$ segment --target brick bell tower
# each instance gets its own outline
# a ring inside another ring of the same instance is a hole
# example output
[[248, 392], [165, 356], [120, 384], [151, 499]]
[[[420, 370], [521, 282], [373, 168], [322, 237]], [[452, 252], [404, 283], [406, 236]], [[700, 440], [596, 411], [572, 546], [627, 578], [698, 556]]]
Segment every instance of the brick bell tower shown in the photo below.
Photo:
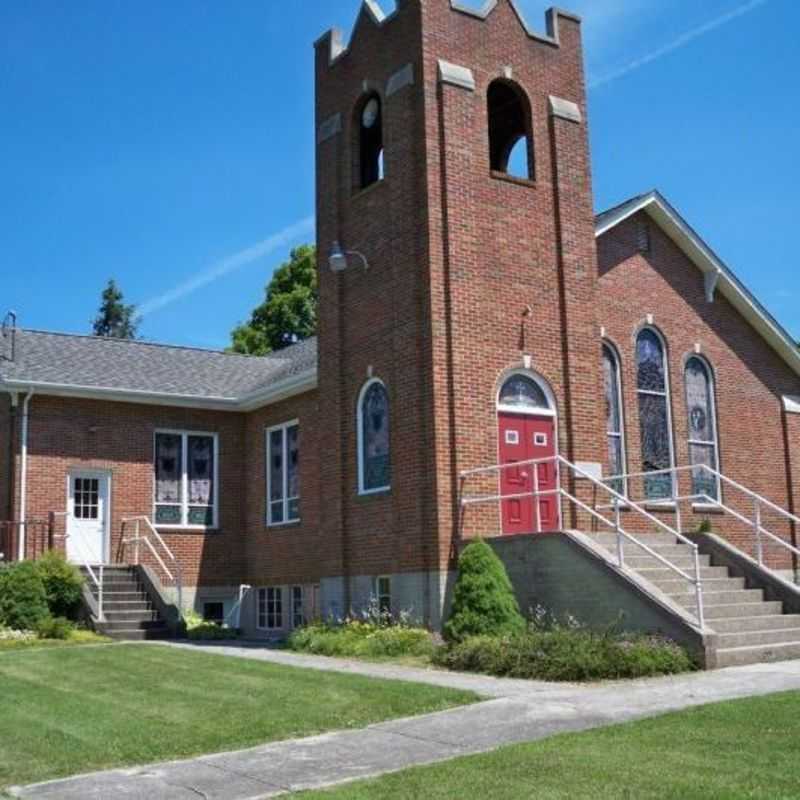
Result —
[[[571, 461], [602, 463], [604, 443], [599, 329], [594, 310], [597, 271], [580, 22], [566, 12], [548, 11], [545, 35], [528, 29], [512, 0], [487, 0], [481, 11], [467, 9], [457, 0], [397, 0], [395, 12], [387, 16], [375, 0], [364, 0], [349, 44], [334, 30], [316, 42], [317, 223], [320, 282], [319, 392], [322, 410], [321, 469], [322, 524], [325, 535], [323, 602], [328, 611], [345, 610], [369, 597], [376, 576], [390, 576], [393, 610], [410, 609], [434, 626], [439, 626], [458, 538], [464, 532], [458, 512], [459, 471], [498, 462], [497, 396], [501, 380], [516, 369], [536, 375], [549, 389], [558, 413], [558, 450]], [[358, 405], [366, 384], [377, 379], [386, 387], [390, 403], [391, 489], [373, 493], [359, 492]], [[494, 530], [475, 530], [485, 536], [498, 533], [494, 508]]]

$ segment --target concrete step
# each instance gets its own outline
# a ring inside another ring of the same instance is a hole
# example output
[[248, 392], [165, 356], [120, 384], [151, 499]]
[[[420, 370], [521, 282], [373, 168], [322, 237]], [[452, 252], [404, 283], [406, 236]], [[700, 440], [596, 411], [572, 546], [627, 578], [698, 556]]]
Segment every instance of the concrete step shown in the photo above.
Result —
[[[676, 574], [675, 572], [665, 567], [660, 566], [656, 567], [646, 567], [636, 570], [646, 579], [651, 582], [656, 583], [660, 581], [680, 581], [684, 583]], [[724, 567], [717, 567], [701, 566], [700, 574], [703, 581], [719, 579], [729, 579], [729, 570]], [[687, 573], [694, 576], [693, 566], [692, 570]], [[655, 563], [652, 558], [650, 563]]]
[[[725, 591], [743, 590], [745, 587], [745, 578], [740, 578], [721, 577], [719, 578], [703, 578], [702, 583], [703, 593], [711, 593]], [[651, 582], [669, 596], [687, 593], [689, 584], [684, 580], [664, 580], [651, 580]], [[673, 572], [672, 577], [676, 577]]]
[[[714, 627], [712, 620], [730, 619], [741, 617], [749, 617], [766, 616], [774, 614], [780, 614], [782, 610], [782, 603], [775, 601], [755, 601], [757, 602], [713, 605], [705, 607], [705, 618], [713, 629]], [[695, 613], [695, 606], [686, 604], [684, 608], [691, 613]]]
[[[640, 534], [630, 533], [633, 537], [650, 547], [678, 545], [679, 540], [675, 537], [668, 534]], [[617, 545], [617, 536], [613, 533], [589, 534], [599, 544], [609, 549], [616, 549]], [[626, 546], [629, 544], [627, 540], [625, 542]]]
[[[625, 549], [624, 558], [625, 564], [632, 569], [639, 570], [658, 567], [662, 562], [641, 550], [631, 545]], [[670, 563], [684, 571], [693, 570], [695, 564], [693, 554], [692, 556], [687, 549], [687, 554], [681, 554], [674, 556], [665, 556]], [[710, 567], [710, 555], [699, 555], [699, 562], [701, 567]]]
[[718, 638], [718, 647], [724, 649], [790, 642], [800, 642], [800, 627], [796, 628], [786, 628], [774, 630], [762, 630], [720, 634]]
[[[739, 589], [719, 591], [708, 591], [704, 586], [703, 597], [705, 610], [721, 605], [761, 603], [764, 599], [763, 589]], [[683, 590], [679, 593], [669, 595], [676, 603], [685, 606], [691, 603], [693, 606], [696, 597], [693, 588], [688, 587], [688, 583], [684, 583]]]
[[158, 621], [161, 619], [157, 611], [151, 610], [149, 611], [133, 611], [129, 612], [123, 611], [111, 611], [105, 613], [106, 622], [109, 623], [121, 622], [119, 623]]
[[759, 663], [773, 662], [800, 658], [800, 642], [790, 641], [788, 642], [767, 644], [761, 645], [718, 649], [716, 654], [718, 667], [728, 667]]
[[149, 599], [145, 597], [134, 601], [104, 601], [103, 607], [106, 614], [117, 613], [148, 612], [153, 611], [153, 606]]
[[762, 631], [800, 628], [800, 615], [790, 614], [773, 613], [773, 614], [761, 614], [729, 618], [719, 618], [709, 625], [718, 634], [751, 632], [752, 631]]
[[121, 591], [104, 589], [104, 598], [109, 601], [119, 602], [130, 601], [136, 601], [144, 599], [149, 599], [147, 593], [142, 590]]

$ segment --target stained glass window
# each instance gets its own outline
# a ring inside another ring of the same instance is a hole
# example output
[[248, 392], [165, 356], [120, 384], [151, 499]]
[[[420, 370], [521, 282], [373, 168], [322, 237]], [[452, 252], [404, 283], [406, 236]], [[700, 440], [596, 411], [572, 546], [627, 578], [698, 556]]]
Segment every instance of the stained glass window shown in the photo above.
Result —
[[[615, 476], [625, 473], [624, 440], [622, 422], [622, 404], [619, 363], [615, 353], [607, 344], [602, 347], [606, 416], [606, 426], [610, 475]], [[624, 478], [613, 480], [608, 484], [612, 489], [621, 494], [626, 494], [626, 483]]]
[[[658, 335], [650, 329], [644, 329], [639, 335], [636, 348], [637, 360], [637, 383], [643, 470], [647, 472], [655, 472], [673, 467], [672, 458], [667, 372], [663, 344]], [[669, 499], [674, 495], [672, 474], [666, 473], [644, 477], [645, 498], [653, 500]]]
[[[717, 441], [715, 418], [715, 402], [713, 384], [709, 368], [703, 360], [697, 357], [691, 357], [687, 362], [685, 372], [685, 386], [689, 436], [689, 449], [690, 463], [696, 468], [703, 464], [716, 472], [718, 468]], [[692, 469], [693, 493], [706, 496], [714, 500], [719, 500], [719, 482], [718, 477], [704, 468]]]
[[299, 425], [294, 422], [271, 429], [267, 435], [267, 470], [268, 524], [273, 525], [299, 521]]
[[542, 388], [536, 381], [526, 375], [514, 374], [502, 385], [499, 397], [499, 405], [504, 406], [523, 409], [535, 409], [540, 410], [549, 409], [550, 405]]
[[361, 398], [359, 412], [359, 450], [360, 454], [359, 485], [360, 493], [366, 493], [390, 489], [391, 479], [389, 403], [387, 389], [380, 381], [374, 380], [368, 385]]
[[156, 433], [155, 444], [155, 524], [177, 526], [213, 527], [215, 523], [216, 438], [211, 435], [171, 433]]

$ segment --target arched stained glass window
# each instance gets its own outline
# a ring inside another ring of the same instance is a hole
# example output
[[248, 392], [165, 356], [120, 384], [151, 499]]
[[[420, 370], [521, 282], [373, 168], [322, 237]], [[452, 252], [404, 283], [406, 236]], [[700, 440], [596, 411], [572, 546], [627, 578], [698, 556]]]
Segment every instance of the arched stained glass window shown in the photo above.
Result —
[[[643, 471], [654, 472], [670, 469], [673, 465], [671, 437], [671, 423], [669, 401], [669, 383], [663, 341], [653, 329], [645, 328], [638, 335], [636, 347], [637, 383]], [[645, 497], [651, 500], [670, 499], [673, 495], [673, 476], [669, 472], [644, 478]]]
[[704, 495], [715, 501], [720, 497], [719, 477], [698, 466], [704, 465], [718, 472], [718, 444], [715, 417], [715, 406], [714, 387], [710, 370], [705, 361], [698, 357], [692, 357], [687, 361], [684, 378], [688, 419], [690, 463], [696, 468], [692, 470], [693, 493]]
[[550, 405], [543, 389], [534, 379], [526, 375], [517, 373], [508, 378], [501, 388], [498, 401], [500, 406], [523, 411], [550, 411]]
[[[611, 477], [625, 474], [625, 449], [620, 372], [619, 361], [615, 352], [609, 345], [603, 344], [602, 351], [605, 397], [606, 421], [609, 467]], [[624, 478], [612, 480], [609, 486], [620, 494], [626, 494], [626, 482]]]
[[391, 483], [390, 425], [388, 393], [383, 383], [377, 379], [373, 379], [363, 387], [358, 406], [358, 452], [359, 493], [366, 494], [389, 490]]

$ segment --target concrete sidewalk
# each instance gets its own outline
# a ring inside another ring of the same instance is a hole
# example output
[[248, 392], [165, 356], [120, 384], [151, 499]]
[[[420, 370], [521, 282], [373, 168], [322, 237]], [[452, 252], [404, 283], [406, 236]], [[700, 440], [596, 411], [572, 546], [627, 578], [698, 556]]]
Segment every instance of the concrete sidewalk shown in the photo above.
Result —
[[315, 788], [489, 750], [508, 744], [536, 740], [558, 733], [590, 729], [713, 702], [800, 689], [800, 661], [764, 664], [682, 676], [588, 686], [487, 679], [475, 676], [303, 656], [276, 651], [243, 647], [208, 646], [196, 649], [285, 664], [402, 679], [473, 689], [495, 698], [482, 703], [437, 714], [377, 724], [364, 729], [271, 744], [247, 750], [143, 767], [110, 771], [14, 789], [13, 796], [67, 800], [198, 800], [252, 800], [309, 788]]

